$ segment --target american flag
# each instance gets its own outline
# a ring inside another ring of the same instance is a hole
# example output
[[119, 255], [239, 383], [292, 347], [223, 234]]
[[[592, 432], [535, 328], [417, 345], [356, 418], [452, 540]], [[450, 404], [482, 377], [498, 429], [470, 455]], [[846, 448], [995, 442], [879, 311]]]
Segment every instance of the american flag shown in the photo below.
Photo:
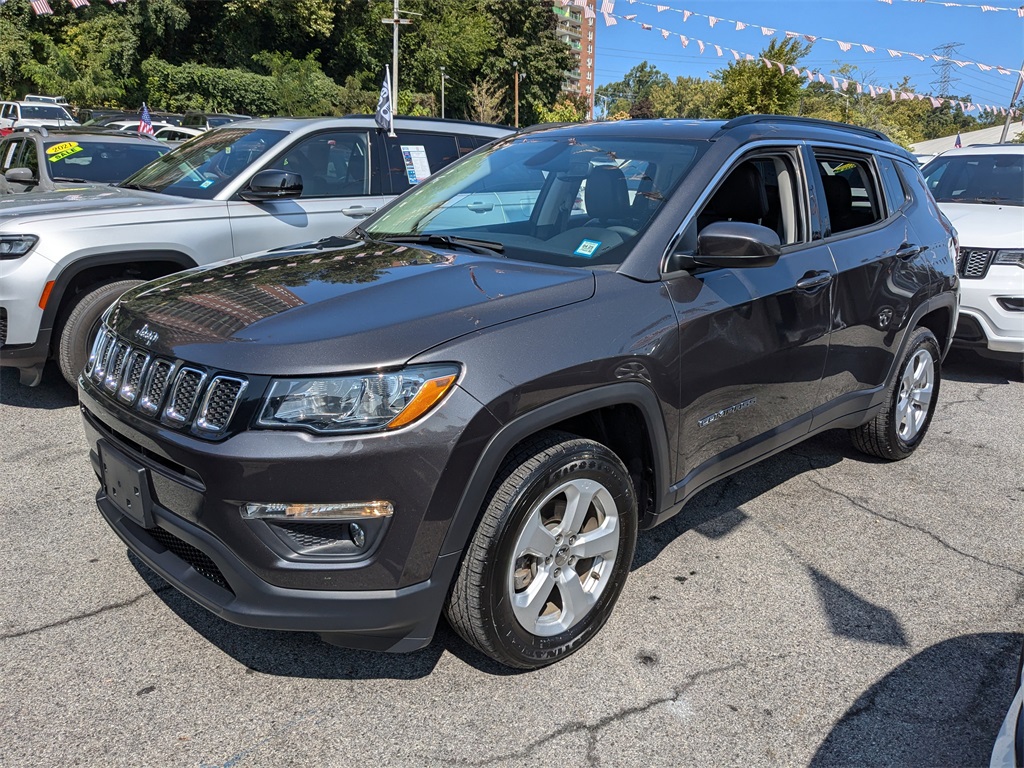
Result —
[[142, 107], [138, 131], [141, 133], [152, 135], [154, 132], [150, 114], [144, 101]]
[[87, 7], [90, 5], [89, 0], [69, 0], [72, 7], [77, 8]]
[[44, 15], [52, 15], [53, 12], [47, 0], [31, 0], [31, 5], [34, 11], [37, 16]]

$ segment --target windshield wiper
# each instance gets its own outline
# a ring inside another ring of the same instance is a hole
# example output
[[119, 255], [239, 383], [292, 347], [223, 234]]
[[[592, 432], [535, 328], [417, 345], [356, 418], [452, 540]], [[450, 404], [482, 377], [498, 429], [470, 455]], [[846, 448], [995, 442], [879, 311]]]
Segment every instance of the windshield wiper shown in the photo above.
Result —
[[416, 235], [388, 235], [372, 238], [383, 242], [394, 243], [408, 243], [413, 244], [462, 248], [471, 252], [483, 255], [502, 254], [505, 249], [504, 245], [498, 242], [447, 235], [425, 233]]
[[122, 188], [146, 191], [155, 192], [159, 192], [160, 190], [148, 186], [135, 183], [128, 184], [126, 183], [122, 183], [118, 185]]

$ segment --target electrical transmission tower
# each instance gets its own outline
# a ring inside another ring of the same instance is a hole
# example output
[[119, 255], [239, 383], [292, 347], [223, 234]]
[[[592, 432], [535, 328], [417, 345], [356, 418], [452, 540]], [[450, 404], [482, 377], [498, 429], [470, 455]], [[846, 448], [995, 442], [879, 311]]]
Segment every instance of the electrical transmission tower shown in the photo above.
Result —
[[933, 52], [944, 59], [932, 65], [932, 70], [937, 74], [937, 78], [931, 82], [931, 88], [938, 96], [947, 97], [955, 95], [953, 91], [955, 85], [959, 82], [958, 78], [953, 77], [953, 64], [951, 60], [958, 50], [965, 43], [959, 42], [951, 42], [934, 48]]

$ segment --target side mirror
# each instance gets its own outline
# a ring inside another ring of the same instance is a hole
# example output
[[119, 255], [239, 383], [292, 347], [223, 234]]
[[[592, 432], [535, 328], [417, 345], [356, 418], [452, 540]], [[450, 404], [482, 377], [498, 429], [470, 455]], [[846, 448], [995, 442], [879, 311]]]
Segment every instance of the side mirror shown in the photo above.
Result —
[[301, 176], [295, 173], [281, 170], [263, 170], [254, 175], [250, 181], [249, 185], [238, 193], [242, 199], [251, 202], [256, 202], [281, 199], [292, 199], [300, 197], [303, 187]]
[[5, 178], [10, 182], [25, 184], [33, 184], [38, 181], [31, 169], [24, 167], [18, 167], [10, 169], [4, 173]]
[[702, 229], [698, 236], [698, 247], [692, 258], [697, 265], [716, 267], [769, 267], [776, 263], [781, 254], [781, 242], [777, 233], [767, 227], [745, 222], [716, 222]]

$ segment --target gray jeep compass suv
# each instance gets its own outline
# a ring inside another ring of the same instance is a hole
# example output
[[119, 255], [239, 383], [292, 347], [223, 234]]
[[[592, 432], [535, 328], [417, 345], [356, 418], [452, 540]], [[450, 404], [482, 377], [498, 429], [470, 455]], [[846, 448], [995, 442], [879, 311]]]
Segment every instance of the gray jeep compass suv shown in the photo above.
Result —
[[707, 485], [821, 431], [842, 427], [867, 454], [893, 460], [909, 457], [925, 436], [939, 393], [941, 364], [957, 320], [956, 240], [925, 187], [913, 157], [874, 131], [794, 118], [751, 116], [728, 121], [629, 121], [537, 128], [481, 148], [398, 198], [347, 235], [173, 275], [133, 288], [106, 313], [79, 385], [85, 429], [99, 481], [98, 509], [131, 550], [170, 583], [218, 616], [245, 626], [312, 631], [340, 645], [408, 652], [429, 644], [441, 613], [474, 647], [505, 664], [526, 669], [554, 662], [588, 642], [608, 618], [630, 570], [638, 531], [663, 523]]

